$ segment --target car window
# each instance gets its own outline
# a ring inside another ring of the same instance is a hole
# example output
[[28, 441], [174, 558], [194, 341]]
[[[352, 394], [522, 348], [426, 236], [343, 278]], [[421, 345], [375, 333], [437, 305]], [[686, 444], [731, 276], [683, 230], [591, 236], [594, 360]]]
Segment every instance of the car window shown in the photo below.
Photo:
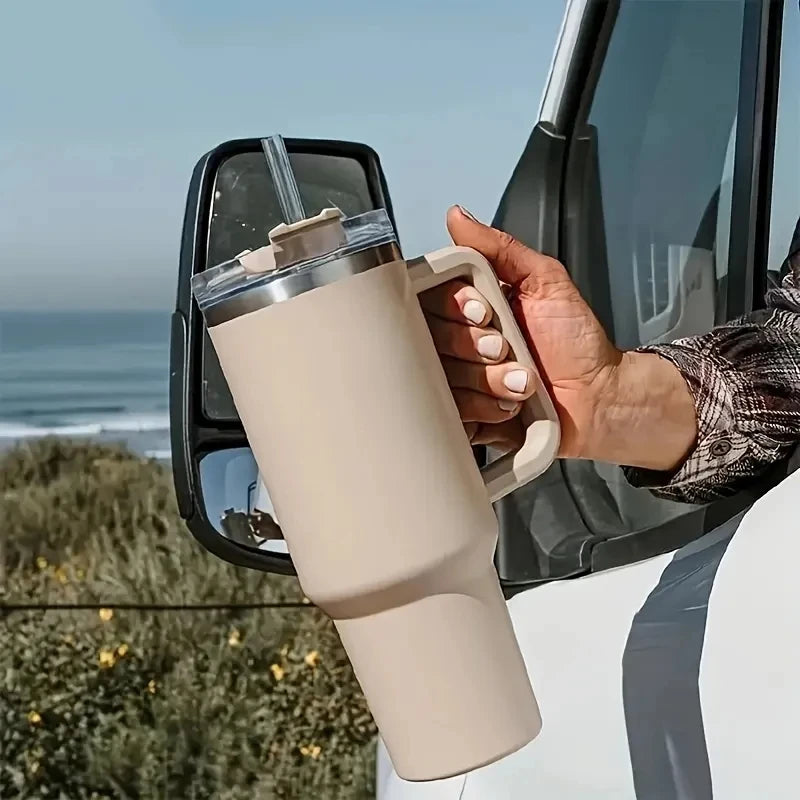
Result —
[[800, 106], [800, 3], [788, 0], [784, 7], [778, 102], [778, 113], [775, 145], [769, 249], [769, 271], [774, 273], [780, 270], [785, 260], [795, 227], [800, 216]]
[[[724, 3], [660, 2], [623, 2], [585, 124], [596, 130], [600, 189], [604, 222], [613, 340], [624, 349], [701, 334], [728, 318], [728, 292], [744, 292], [745, 286], [729, 282], [730, 240], [743, 41], [745, 1]], [[583, 485], [583, 510], [593, 532], [611, 535], [649, 528], [694, 510], [690, 505], [670, 502], [630, 486], [618, 466], [582, 463], [567, 465], [569, 479]], [[598, 511], [597, 492], [603, 496], [602, 511]]]
[[[703, 333], [728, 317], [729, 265], [734, 263], [730, 245], [736, 170], [748, 167], [736, 154], [743, 44], [758, 34], [755, 23], [745, 26], [745, 2], [708, 3], [623, 0], [594, 86], [587, 85], [573, 136], [565, 186], [570, 213], [564, 218], [565, 262], [617, 345], [625, 349]], [[586, 557], [586, 542], [593, 537], [611, 538], [654, 527], [697, 508], [659, 499], [647, 490], [632, 488], [618, 466], [586, 461], [563, 461], [560, 466], [567, 490], [559, 508], [575, 505], [580, 519], [548, 512], [542, 499], [548, 488], [541, 483], [515, 493], [510, 502], [520, 517], [526, 520], [537, 547], [540, 567], [566, 574]], [[585, 248], [588, 265], [569, 262], [569, 239], [574, 228], [571, 215], [585, 213], [595, 246]], [[588, 184], [595, 188], [591, 214], [570, 197], [571, 187], [580, 185], [583, 199]], [[585, 154], [578, 155], [579, 145], [590, 140], [594, 149], [593, 175], [587, 176]], [[743, 293], [745, 287], [734, 281], [733, 291]]]
[[730, 224], [718, 214], [721, 190], [730, 191], [738, 100], [744, 2], [710, 3], [678, 2], [623, 2], [586, 122], [596, 131], [614, 339], [622, 349], [703, 332], [725, 317], [724, 302], [717, 312], [717, 301], [727, 269], [726, 253], [717, 251], [718, 230]]
[[[757, 30], [744, 30], [745, 1], [724, 3], [660, 2], [623, 2], [593, 98], [586, 117], [586, 125], [596, 131], [600, 193], [605, 239], [613, 340], [624, 349], [701, 334], [729, 318], [728, 299], [734, 293], [737, 307], [746, 293], [743, 279], [729, 275], [732, 209], [736, 170], [748, 168], [736, 159], [743, 38], [755, 35]], [[583, 511], [594, 532], [611, 536], [652, 527], [695, 510], [691, 505], [670, 502], [630, 486], [618, 466], [583, 463], [566, 466], [570, 481], [582, 484]]]

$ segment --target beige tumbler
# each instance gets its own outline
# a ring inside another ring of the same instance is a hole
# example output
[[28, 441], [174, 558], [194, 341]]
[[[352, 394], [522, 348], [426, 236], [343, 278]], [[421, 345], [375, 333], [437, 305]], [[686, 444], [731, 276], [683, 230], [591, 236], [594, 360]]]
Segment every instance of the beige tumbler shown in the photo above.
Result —
[[406, 780], [432, 780], [463, 773], [499, 759], [530, 742], [541, 729], [539, 712], [493, 564], [498, 529], [491, 503], [540, 474], [554, 460], [560, 439], [557, 416], [542, 382], [520, 413], [528, 433], [522, 448], [479, 471], [416, 294], [458, 276], [474, 284], [494, 306], [496, 324], [510, 343], [516, 361], [535, 366], [489, 263], [473, 249], [449, 247], [408, 263], [401, 259], [391, 223], [383, 210], [346, 219], [334, 208], [315, 217], [272, 230], [269, 245], [195, 277], [194, 289], [247, 436], [279, 520], [303, 590], [334, 621], [398, 774]]

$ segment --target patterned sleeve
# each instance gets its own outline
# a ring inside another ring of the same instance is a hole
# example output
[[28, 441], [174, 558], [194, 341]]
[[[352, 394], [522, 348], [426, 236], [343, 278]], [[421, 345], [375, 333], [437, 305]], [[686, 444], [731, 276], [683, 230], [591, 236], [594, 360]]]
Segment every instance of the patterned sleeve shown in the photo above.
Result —
[[693, 396], [697, 410], [698, 438], [694, 449], [674, 473], [662, 473], [628, 467], [624, 470], [628, 480], [633, 486], [648, 487], [657, 496], [689, 503], [702, 503], [730, 495], [790, 453], [800, 441], [800, 225], [799, 221], [789, 255], [784, 265], [782, 281], [771, 288], [767, 295], [767, 307], [717, 327], [705, 335], [639, 348], [644, 352], [653, 352], [672, 362], [683, 375]]

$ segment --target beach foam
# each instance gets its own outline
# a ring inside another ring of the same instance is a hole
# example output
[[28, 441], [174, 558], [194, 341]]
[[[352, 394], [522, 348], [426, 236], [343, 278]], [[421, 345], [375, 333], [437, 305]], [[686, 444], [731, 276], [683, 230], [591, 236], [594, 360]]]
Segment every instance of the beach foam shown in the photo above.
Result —
[[72, 437], [92, 437], [107, 434], [130, 434], [169, 431], [169, 419], [167, 415], [124, 415], [95, 421], [77, 421], [51, 425], [35, 425], [19, 422], [0, 422], [0, 439], [17, 439], [39, 438], [47, 436]]

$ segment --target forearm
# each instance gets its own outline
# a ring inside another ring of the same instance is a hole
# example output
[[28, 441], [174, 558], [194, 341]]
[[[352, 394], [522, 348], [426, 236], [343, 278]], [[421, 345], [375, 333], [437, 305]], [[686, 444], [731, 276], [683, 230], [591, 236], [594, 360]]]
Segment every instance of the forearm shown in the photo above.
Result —
[[779, 287], [774, 284], [767, 295], [767, 308], [717, 327], [703, 335], [641, 348], [623, 356], [604, 401], [598, 405], [597, 431], [607, 426], [590, 457], [623, 465], [627, 479], [635, 486], [648, 488], [657, 496], [692, 503], [707, 502], [733, 493], [764, 474], [766, 470], [792, 453], [800, 442], [800, 226], [799, 222]]
[[697, 438], [697, 413], [694, 398], [681, 372], [669, 361], [655, 354], [635, 352], [623, 353], [619, 364], [610, 376], [596, 409], [595, 429], [599, 436], [588, 448], [587, 456], [593, 459], [667, 473], [675, 470], [685, 459], [694, 446]]
[[676, 470], [663, 472], [627, 467], [625, 476], [636, 486], [648, 487], [659, 496], [693, 503], [704, 502], [730, 495], [761, 477], [769, 468], [789, 455], [800, 442], [800, 314], [786, 310], [753, 312], [746, 318], [717, 328], [703, 336], [648, 348], [675, 365], [690, 388], [696, 409], [697, 435], [695, 444]]

